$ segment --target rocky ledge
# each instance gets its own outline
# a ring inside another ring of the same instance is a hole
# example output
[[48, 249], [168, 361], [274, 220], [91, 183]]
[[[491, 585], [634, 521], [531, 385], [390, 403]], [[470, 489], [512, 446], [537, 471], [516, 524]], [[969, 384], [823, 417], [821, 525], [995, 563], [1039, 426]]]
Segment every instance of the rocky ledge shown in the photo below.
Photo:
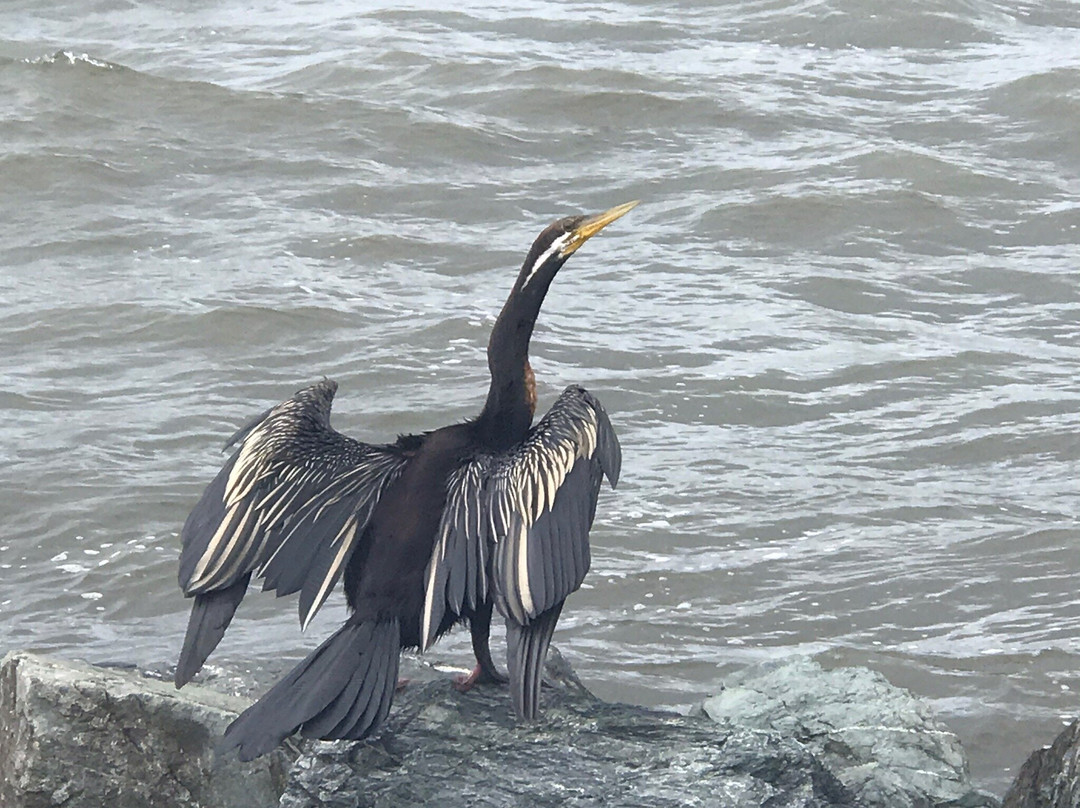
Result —
[[288, 761], [281, 752], [250, 764], [216, 758], [213, 749], [225, 727], [248, 702], [197, 685], [177, 692], [171, 684], [149, 678], [133, 670], [117, 670], [22, 652], [8, 654], [0, 664], [0, 805], [4, 808], [53, 808], [173, 806], [177, 808], [262, 808], [275, 805], [284, 784]]
[[1060, 733], [1051, 745], [1032, 753], [1022, 767], [1004, 799], [1004, 808], [1080, 808], [1080, 721], [1074, 721]]
[[744, 730], [723, 730], [704, 716], [690, 717], [598, 701], [557, 658], [546, 670], [552, 685], [544, 694], [542, 720], [530, 726], [519, 726], [508, 709], [508, 698], [502, 688], [477, 688], [459, 695], [445, 679], [405, 689], [383, 730], [372, 742], [351, 746], [334, 743], [316, 743], [297, 760], [281, 803], [282, 808], [441, 805], [545, 808], [559, 806], [713, 806], [780, 807], [856, 806], [853, 796], [801, 743], [775, 734]]
[[994, 808], [997, 800], [972, 788], [958, 742], [921, 703], [872, 672], [857, 669], [825, 670], [803, 659], [747, 671], [690, 717], [598, 700], [588, 692], [556, 652], [548, 666], [541, 721], [525, 727], [514, 722], [504, 688], [482, 687], [461, 695], [446, 677], [414, 663], [406, 667], [412, 681], [399, 694], [383, 730], [365, 743], [302, 743], [299, 757], [284, 751], [248, 765], [216, 758], [212, 749], [224, 727], [247, 702], [198, 686], [181, 691], [134, 671], [103, 668], [24, 653], [8, 654], [0, 667], [0, 805], [12, 808], [111, 806], [317, 807], [446, 805], [451, 806], [768, 806], [772, 808], [827, 806]]

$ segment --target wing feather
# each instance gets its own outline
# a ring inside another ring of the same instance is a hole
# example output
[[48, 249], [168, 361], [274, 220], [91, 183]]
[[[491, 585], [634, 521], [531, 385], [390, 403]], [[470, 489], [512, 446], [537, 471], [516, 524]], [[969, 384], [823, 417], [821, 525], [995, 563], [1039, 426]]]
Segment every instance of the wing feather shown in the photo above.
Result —
[[421, 648], [426, 649], [431, 644], [447, 610], [459, 615], [465, 604], [473, 606], [492, 596], [501, 613], [523, 625], [560, 603], [580, 586], [589, 566], [588, 536], [603, 475], [615, 487], [621, 464], [621, 449], [606, 413], [597, 399], [578, 386], [568, 387], [522, 443], [503, 453], [481, 453], [468, 458], [451, 477], [437, 540], [425, 575], [425, 600], [421, 624]]
[[408, 458], [394, 447], [368, 445], [339, 434], [328, 423], [337, 383], [325, 379], [260, 415], [237, 433], [227, 446], [239, 440], [240, 446], [202, 496], [183, 528], [179, 583], [187, 596], [223, 590], [251, 573], [264, 579], [264, 587], [283, 595], [301, 591], [300, 620], [305, 627], [338, 580], [383, 491], [399, 475]]

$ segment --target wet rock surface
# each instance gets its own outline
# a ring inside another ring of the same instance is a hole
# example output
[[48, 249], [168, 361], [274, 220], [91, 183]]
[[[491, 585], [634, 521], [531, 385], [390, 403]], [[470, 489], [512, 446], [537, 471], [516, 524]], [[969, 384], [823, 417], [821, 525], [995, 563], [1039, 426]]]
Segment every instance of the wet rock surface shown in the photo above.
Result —
[[382, 732], [375, 739], [355, 744], [317, 743], [297, 760], [281, 803], [282, 808], [391, 808], [417, 805], [531, 807], [640, 806], [704, 806], [790, 808], [858, 805], [848, 790], [801, 744], [773, 733], [723, 729], [704, 716], [684, 716], [596, 700], [557, 657], [547, 670], [552, 686], [543, 691], [541, 720], [523, 727], [514, 719], [505, 687], [478, 687], [462, 695], [446, 679], [407, 686], [398, 696]]
[[[478, 687], [463, 695], [453, 687], [451, 676], [406, 656], [401, 674], [408, 679], [380, 733], [362, 743], [289, 742], [284, 750], [249, 764], [216, 757], [213, 750], [225, 727], [251, 700], [234, 694], [252, 691], [249, 676], [206, 671], [216, 689], [189, 685], [182, 691], [136, 671], [106, 668], [26, 653], [9, 654], [0, 666], [0, 804], [6, 808], [162, 806], [244, 808], [330, 808], [416, 806], [638, 806], [809, 807], [826, 806], [887, 806], [893, 808], [988, 808], [999, 805], [994, 798], [971, 787], [961, 746], [924, 703], [865, 668], [825, 671], [805, 658], [752, 668], [735, 677], [695, 715], [686, 716], [596, 700], [554, 650], [548, 665], [541, 720], [523, 727], [514, 719], [505, 687]], [[1049, 749], [1033, 754], [1005, 803], [1012, 808], [1080, 808], [1075, 776], [1080, 764], [1080, 730], [1075, 724]]]
[[1075, 721], [1058, 735], [1051, 746], [1034, 751], [1024, 763], [1004, 799], [1002, 808], [1080, 808], [1080, 721]]
[[892, 685], [879, 673], [863, 668], [841, 668], [827, 671], [809, 658], [801, 657], [749, 668], [728, 679], [722, 692], [704, 702], [704, 711], [722, 726], [752, 728], [796, 739], [809, 750], [854, 793], [861, 805], [884, 808], [995, 808], [1000, 802], [993, 796], [975, 789], [970, 781], [966, 757], [957, 737], [936, 717], [930, 707], [907, 691]]
[[285, 759], [282, 752], [250, 764], [214, 758], [213, 748], [227, 724], [248, 702], [194, 685], [177, 692], [170, 683], [149, 679], [133, 670], [107, 668], [23, 652], [8, 654], [0, 664], [0, 806], [7, 808], [101, 808], [122, 808], [215, 806], [219, 808], [265, 808], [276, 804], [284, 784]]

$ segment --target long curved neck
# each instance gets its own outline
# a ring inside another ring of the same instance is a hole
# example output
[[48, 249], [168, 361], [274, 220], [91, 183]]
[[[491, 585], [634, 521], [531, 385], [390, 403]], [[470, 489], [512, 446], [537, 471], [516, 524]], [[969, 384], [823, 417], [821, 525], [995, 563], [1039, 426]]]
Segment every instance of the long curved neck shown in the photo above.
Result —
[[494, 325], [488, 345], [488, 363], [491, 374], [491, 382], [484, 407], [477, 421], [495, 444], [503, 444], [507, 447], [521, 440], [532, 424], [536, 401], [535, 384], [532, 370], [528, 362], [528, 350], [535, 323], [554, 272], [548, 277], [535, 277], [523, 286], [523, 275], [519, 278]]

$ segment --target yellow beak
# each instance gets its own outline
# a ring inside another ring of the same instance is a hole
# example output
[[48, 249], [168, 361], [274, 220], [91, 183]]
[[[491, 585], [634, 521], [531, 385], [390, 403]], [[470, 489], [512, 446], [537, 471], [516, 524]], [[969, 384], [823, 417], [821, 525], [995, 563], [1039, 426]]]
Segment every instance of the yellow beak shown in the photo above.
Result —
[[587, 217], [580, 222], [571, 233], [571, 238], [561, 251], [563, 256], [569, 256], [579, 248], [587, 240], [613, 221], [623, 216], [639, 204], [640, 200], [636, 200], [614, 207], [602, 213]]

